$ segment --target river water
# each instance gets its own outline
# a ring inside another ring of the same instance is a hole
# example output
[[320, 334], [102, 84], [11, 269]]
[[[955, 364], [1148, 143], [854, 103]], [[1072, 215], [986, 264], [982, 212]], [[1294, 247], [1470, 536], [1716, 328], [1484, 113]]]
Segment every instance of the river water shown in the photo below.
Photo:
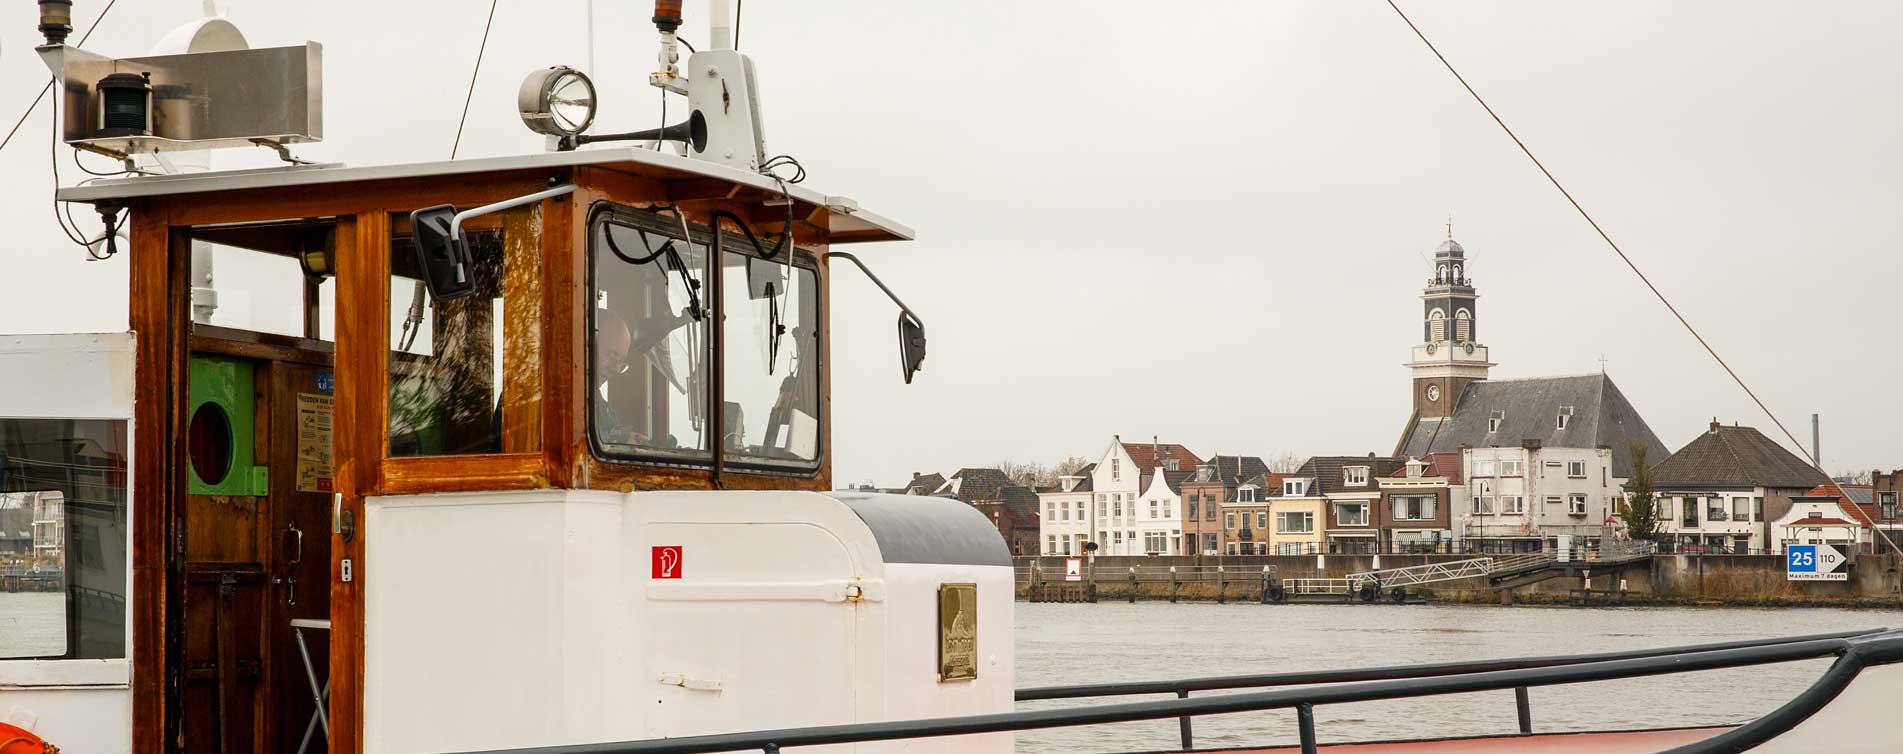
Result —
[[[1372, 605], [1060, 604], [1016, 604], [1017, 687], [1327, 669], [1539, 655], [1601, 652], [1903, 625], [1903, 613], [1885, 610], [1672, 608], [1576, 608]], [[1815, 680], [1829, 661], [1816, 661], [1531, 689], [1531, 709], [1535, 731], [1588, 730], [1735, 723], [1766, 713]], [[1513, 692], [1500, 691], [1317, 707], [1317, 737], [1324, 742], [1496, 734], [1517, 731]], [[1017, 750], [1026, 754], [1153, 751], [1179, 748], [1177, 722], [1173, 720], [1019, 732]], [[1198, 717], [1193, 728], [1198, 749], [1297, 742], [1293, 710]], [[1021, 710], [1084, 705], [1098, 699], [1020, 703]], [[1166, 697], [1121, 697], [1123, 702]]]
[[66, 640], [65, 613], [65, 594], [61, 592], [32, 592], [14, 593], [0, 592], [0, 659], [58, 655], [64, 653]]

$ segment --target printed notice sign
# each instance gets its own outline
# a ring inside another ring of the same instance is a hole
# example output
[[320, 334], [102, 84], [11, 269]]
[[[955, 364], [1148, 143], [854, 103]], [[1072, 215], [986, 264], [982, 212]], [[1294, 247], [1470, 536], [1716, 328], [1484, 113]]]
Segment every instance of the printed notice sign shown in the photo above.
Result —
[[1826, 544], [1786, 545], [1787, 569], [1787, 581], [1847, 581], [1847, 573], [1841, 570], [1847, 561], [1835, 547]]
[[326, 493], [334, 491], [333, 476], [332, 438], [333, 396], [298, 392], [296, 399], [297, 456], [296, 467], [296, 490], [303, 492], [317, 492]]

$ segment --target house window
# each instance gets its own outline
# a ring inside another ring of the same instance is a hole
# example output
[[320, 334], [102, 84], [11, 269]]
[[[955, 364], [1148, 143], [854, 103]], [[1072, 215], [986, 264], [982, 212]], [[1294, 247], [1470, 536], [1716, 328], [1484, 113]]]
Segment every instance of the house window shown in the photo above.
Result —
[[1112, 516], [1115, 518], [1121, 518], [1123, 514], [1121, 496], [1118, 495], [1112, 505]]
[[1187, 501], [1186, 508], [1186, 517], [1190, 520], [1196, 520], [1198, 512], [1198, 502], [1196, 496], [1190, 496]]
[[1487, 515], [1494, 513], [1494, 506], [1492, 497], [1476, 496], [1473, 499], [1473, 513], [1481, 515]]
[[1734, 497], [1732, 500], [1732, 508], [1733, 520], [1738, 521], [1747, 521], [1751, 520], [1750, 514], [1751, 504], [1750, 498], [1744, 497]]
[[1559, 411], [1557, 418], [1556, 428], [1560, 430], [1566, 429], [1570, 420], [1574, 413], [1574, 407], [1570, 406], [1562, 406]]
[[1363, 466], [1344, 467], [1344, 483], [1349, 486], [1365, 486], [1368, 481], [1368, 477], [1369, 467]]
[[1337, 525], [1344, 526], [1366, 526], [1368, 522], [1368, 506], [1364, 504], [1337, 504], [1335, 508]]
[[1489, 411], [1487, 430], [1488, 433], [1494, 433], [1498, 431], [1504, 419], [1504, 412], [1499, 410]]
[[1661, 521], [1672, 519], [1672, 507], [1671, 498], [1668, 497], [1658, 496], [1654, 500], [1656, 510], [1655, 517]]
[[1162, 517], [1166, 519], [1170, 519], [1174, 518], [1173, 501], [1166, 499], [1162, 501]]
[[1494, 460], [1489, 459], [1475, 461], [1473, 475], [1479, 477], [1490, 477], [1495, 476], [1496, 470], [1496, 464]]
[[1225, 529], [1233, 529], [1237, 528], [1236, 514], [1233, 512], [1224, 512]]
[[1277, 532], [1282, 533], [1292, 534], [1305, 533], [1314, 533], [1314, 512], [1306, 511], [1277, 512]]
[[1057, 537], [1053, 535], [1046, 536], [1045, 554], [1056, 554], [1058, 549], [1057, 544]]
[[1697, 527], [1699, 522], [1698, 517], [1698, 502], [1696, 497], [1685, 497], [1683, 500], [1682, 511], [1681, 526], [1688, 527]]
[[1525, 514], [1525, 501], [1523, 496], [1501, 496], [1503, 514]]
[[1575, 516], [1584, 516], [1587, 512], [1587, 496], [1583, 494], [1572, 494], [1568, 496], [1568, 514]]
[[1568, 470], [1568, 476], [1574, 478], [1586, 478], [1586, 463], [1583, 461], [1570, 461], [1567, 466]]
[[1120, 458], [1112, 458], [1112, 477], [1113, 481], [1120, 480]]
[[1261, 511], [1256, 513], [1256, 527], [1259, 529], [1266, 529], [1268, 523], [1266, 511]]
[[1243, 487], [1238, 490], [1238, 501], [1243, 502], [1255, 502], [1255, 487]]
[[1729, 517], [1725, 504], [1724, 499], [1720, 497], [1715, 496], [1708, 498], [1706, 519], [1710, 521], [1727, 521]]
[[1149, 504], [1148, 509], [1150, 519], [1155, 519], [1159, 517], [1159, 501], [1154, 499], [1148, 501]]
[[1048, 519], [1055, 520], [1057, 519], [1057, 503], [1046, 503], [1044, 516]]
[[1203, 495], [1204, 513], [1205, 520], [1214, 521], [1217, 515], [1217, 505], [1215, 500], [1209, 495]]
[[1167, 533], [1159, 531], [1144, 532], [1144, 544], [1146, 553], [1159, 553], [1164, 552], [1167, 548]]
[[1217, 534], [1210, 533], [1203, 535], [1203, 551], [1209, 553], [1214, 553], [1218, 551], [1219, 547], [1219, 539]]
[[1522, 476], [1524, 463], [1519, 460], [1504, 460], [1500, 462], [1500, 476], [1508, 477], [1517, 476]]
[[[1882, 492], [1879, 497], [1880, 516], [1886, 520], [1893, 520], [1896, 516], [1897, 501], [1895, 492]], [[1762, 497], [1757, 499], [1761, 501]]]
[[1397, 520], [1429, 520], [1435, 516], [1435, 498], [1431, 496], [1401, 496], [1393, 498], [1392, 502], [1393, 510], [1393, 518]]

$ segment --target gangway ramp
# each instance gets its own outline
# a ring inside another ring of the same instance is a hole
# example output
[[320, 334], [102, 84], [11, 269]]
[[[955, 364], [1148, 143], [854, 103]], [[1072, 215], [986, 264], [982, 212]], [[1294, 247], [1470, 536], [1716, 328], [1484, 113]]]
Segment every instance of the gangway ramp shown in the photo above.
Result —
[[1287, 578], [1282, 583], [1283, 593], [1296, 597], [1339, 596], [1351, 599], [1358, 596], [1364, 601], [1371, 601], [1387, 590], [1395, 601], [1407, 600], [1407, 587], [1466, 579], [1485, 578], [1495, 587], [1506, 586], [1510, 588], [1571, 573], [1575, 569], [1610, 568], [1641, 562], [1650, 559], [1655, 549], [1650, 542], [1610, 544], [1599, 548], [1577, 548], [1490, 556], [1396, 568], [1358, 572], [1335, 578]]

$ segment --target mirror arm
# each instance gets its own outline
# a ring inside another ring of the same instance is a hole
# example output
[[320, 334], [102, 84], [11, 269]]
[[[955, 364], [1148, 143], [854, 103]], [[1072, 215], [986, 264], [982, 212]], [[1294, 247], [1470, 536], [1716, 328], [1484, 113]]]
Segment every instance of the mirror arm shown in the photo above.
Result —
[[846, 252], [835, 252], [829, 251], [826, 255], [828, 259], [835, 258], [843, 258], [853, 263], [910, 318], [922, 327], [922, 320], [885, 284], [855, 256]]
[[452, 242], [461, 243], [461, 227], [464, 221], [470, 218], [501, 211], [572, 193], [576, 190], [575, 184], [564, 184], [543, 191], [457, 212], [451, 220], [449, 236]]

